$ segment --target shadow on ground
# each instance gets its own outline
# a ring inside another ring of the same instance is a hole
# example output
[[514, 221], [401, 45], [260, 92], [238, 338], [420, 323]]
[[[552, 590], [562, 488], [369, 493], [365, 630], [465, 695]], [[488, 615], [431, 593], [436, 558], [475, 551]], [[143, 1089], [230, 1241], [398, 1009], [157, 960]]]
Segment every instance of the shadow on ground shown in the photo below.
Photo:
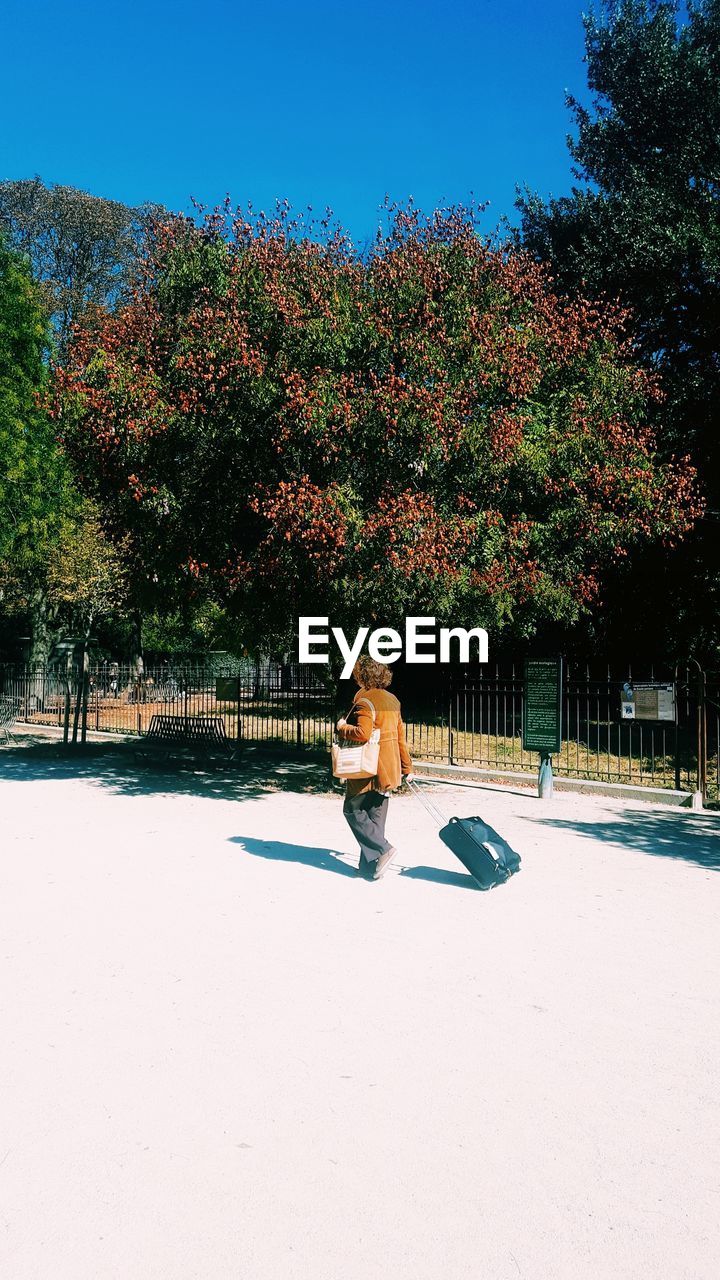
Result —
[[415, 879], [469, 889], [479, 893], [478, 886], [469, 874], [452, 872], [429, 866], [416, 866], [408, 868], [403, 868], [400, 874], [405, 879]]
[[717, 815], [673, 811], [660, 813], [655, 811], [644, 812], [634, 809], [610, 820], [579, 821], [557, 818], [523, 818], [523, 820], [550, 827], [560, 832], [571, 832], [582, 837], [653, 856], [676, 858], [708, 870], [720, 870], [720, 819]]
[[156, 794], [181, 794], [236, 800], [257, 798], [270, 792], [283, 791], [332, 795], [333, 789], [326, 766], [313, 760], [288, 760], [283, 757], [248, 750], [238, 765], [225, 769], [199, 765], [186, 767], [171, 763], [153, 765], [137, 757], [132, 744], [90, 744], [84, 748], [66, 749], [59, 743], [42, 742], [4, 748], [0, 753], [0, 781], [30, 782], [35, 781], [85, 779], [118, 794], [141, 796]]
[[[327, 848], [306, 846], [242, 836], [230, 837], [230, 842], [238, 845], [243, 852], [275, 861], [291, 862], [355, 878], [360, 878], [356, 866], [344, 860], [347, 856]], [[469, 875], [451, 872], [428, 866], [420, 866], [409, 868], [403, 868], [400, 873], [403, 878], [420, 880], [476, 890], [477, 886]]]
[[303, 846], [277, 841], [240, 836], [230, 837], [230, 842], [239, 846], [242, 851], [273, 861], [290, 862], [359, 879], [357, 868], [342, 860], [342, 855], [335, 851], [327, 848]]

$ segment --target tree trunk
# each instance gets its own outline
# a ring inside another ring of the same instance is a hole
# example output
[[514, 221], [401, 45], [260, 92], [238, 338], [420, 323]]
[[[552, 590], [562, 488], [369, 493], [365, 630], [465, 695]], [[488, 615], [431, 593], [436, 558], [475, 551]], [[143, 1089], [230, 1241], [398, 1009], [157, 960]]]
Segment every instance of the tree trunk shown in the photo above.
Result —
[[90, 665], [88, 648], [86, 643], [83, 654], [82, 685], [82, 709], [81, 732], [81, 739], [83, 746], [86, 742], [87, 730], [89, 687], [89, 671]]
[[47, 596], [42, 588], [38, 588], [31, 597], [30, 604], [31, 643], [29, 659], [31, 666], [45, 666], [48, 662], [53, 641], [52, 624], [54, 617], [54, 610], [47, 600]]
[[139, 609], [134, 609], [132, 617], [132, 635], [131, 639], [132, 649], [131, 661], [134, 674], [134, 679], [136, 686], [142, 679], [144, 672], [144, 665], [142, 635], [142, 616]]
[[73, 746], [77, 745], [78, 730], [82, 700], [82, 694], [83, 684], [81, 667], [78, 672], [76, 696], [73, 716], [72, 741]]
[[90, 662], [89, 646], [93, 620], [92, 610], [86, 621], [86, 627], [83, 639], [81, 658], [79, 669], [79, 687], [78, 694], [81, 705], [81, 741], [83, 745], [86, 743], [87, 729], [88, 699]]
[[45, 682], [47, 667], [54, 637], [52, 626], [56, 611], [49, 603], [43, 588], [38, 588], [30, 598], [30, 623], [31, 639], [29, 657], [30, 672], [27, 687], [27, 712], [43, 708], [45, 696]]
[[63, 744], [67, 746], [69, 739], [69, 730], [71, 699], [71, 682], [73, 659], [72, 651], [67, 656], [65, 670], [65, 693], [64, 706], [63, 729]]

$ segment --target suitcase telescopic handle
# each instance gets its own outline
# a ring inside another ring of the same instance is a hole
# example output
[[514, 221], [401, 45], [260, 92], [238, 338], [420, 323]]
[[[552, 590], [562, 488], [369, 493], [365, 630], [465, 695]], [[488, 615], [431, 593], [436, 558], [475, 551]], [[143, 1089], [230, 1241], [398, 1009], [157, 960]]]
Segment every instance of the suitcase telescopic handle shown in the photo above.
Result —
[[406, 782], [409, 788], [433, 819], [441, 826], [446, 825], [447, 819], [440, 809], [436, 806], [434, 802], [427, 797], [415, 780]]

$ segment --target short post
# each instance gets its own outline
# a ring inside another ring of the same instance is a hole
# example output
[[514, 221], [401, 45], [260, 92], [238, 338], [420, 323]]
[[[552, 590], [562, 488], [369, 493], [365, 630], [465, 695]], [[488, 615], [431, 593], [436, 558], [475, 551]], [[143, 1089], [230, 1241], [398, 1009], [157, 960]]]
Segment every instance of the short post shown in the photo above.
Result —
[[553, 791], [552, 755], [548, 754], [542, 754], [540, 758], [540, 763], [538, 781], [538, 795], [540, 799], [552, 799]]

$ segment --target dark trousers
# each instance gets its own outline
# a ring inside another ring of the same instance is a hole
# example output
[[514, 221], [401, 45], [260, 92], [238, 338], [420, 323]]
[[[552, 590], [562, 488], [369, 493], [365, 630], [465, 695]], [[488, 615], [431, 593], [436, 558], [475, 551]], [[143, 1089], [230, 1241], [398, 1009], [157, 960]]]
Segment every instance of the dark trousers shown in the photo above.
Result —
[[391, 847], [385, 836], [385, 826], [389, 801], [388, 797], [377, 791], [368, 791], [352, 797], [346, 796], [343, 807], [343, 812], [349, 826], [360, 846], [361, 852], [361, 861], [373, 862]]

